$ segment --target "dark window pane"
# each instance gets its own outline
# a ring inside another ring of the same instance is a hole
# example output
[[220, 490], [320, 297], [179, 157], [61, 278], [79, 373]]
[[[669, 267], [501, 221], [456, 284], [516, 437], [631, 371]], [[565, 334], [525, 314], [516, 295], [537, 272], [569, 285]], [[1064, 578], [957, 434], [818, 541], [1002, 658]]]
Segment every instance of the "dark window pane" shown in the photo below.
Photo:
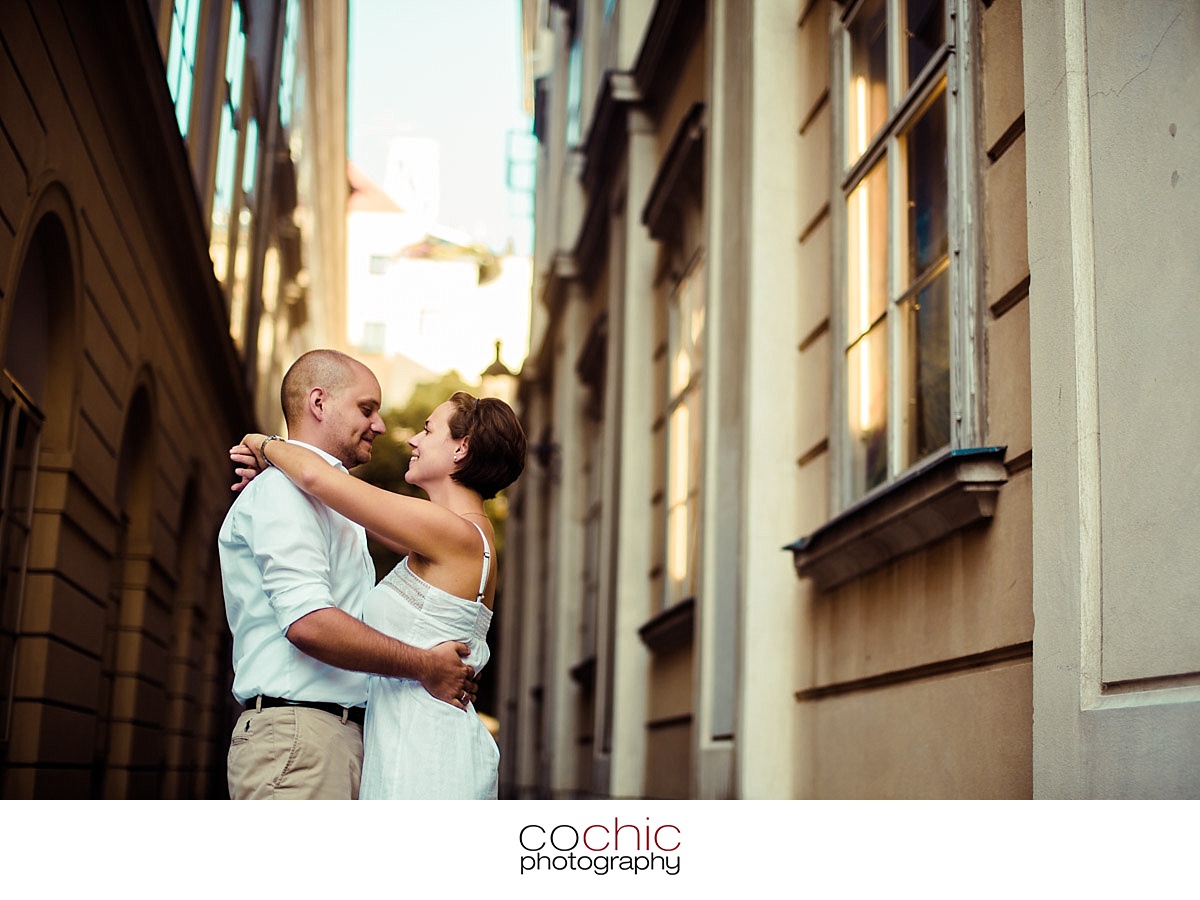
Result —
[[948, 270], [943, 270], [933, 281], [918, 293], [915, 300], [907, 304], [907, 328], [911, 365], [908, 392], [909, 438], [905, 465], [910, 465], [950, 443], [950, 396]]
[[908, 280], [910, 284], [948, 253], [947, 205], [948, 201], [947, 144], [945, 96], [944, 90], [920, 117], [906, 136], [908, 177], [908, 256]]
[[907, 72], [910, 86], [945, 41], [945, 15], [942, 0], [907, 0], [905, 9], [907, 26], [905, 34], [908, 61]]

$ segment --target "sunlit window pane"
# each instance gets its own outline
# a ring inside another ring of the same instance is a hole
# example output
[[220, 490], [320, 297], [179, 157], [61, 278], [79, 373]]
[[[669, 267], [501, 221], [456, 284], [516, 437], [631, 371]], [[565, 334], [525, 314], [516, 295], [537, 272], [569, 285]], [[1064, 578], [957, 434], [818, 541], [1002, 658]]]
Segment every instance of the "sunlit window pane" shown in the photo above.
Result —
[[908, 419], [908, 438], [904, 465], [910, 465], [950, 443], [950, 382], [948, 270], [944, 269], [935, 279], [906, 304], [905, 315], [911, 365], [907, 387]]
[[251, 240], [253, 233], [253, 211], [252, 206], [257, 168], [257, 150], [258, 132], [256, 119], [250, 118], [247, 124], [244, 139], [245, 145], [241, 183], [242, 192], [240, 197], [237, 230], [236, 249], [232, 267], [232, 283], [230, 293], [230, 330], [236, 344], [242, 348], [245, 334], [245, 320], [247, 307], [251, 258]]
[[886, 161], [880, 161], [848, 197], [847, 218], [847, 344], [867, 331], [887, 309], [887, 269], [888, 247], [887, 214], [887, 178]]
[[247, 194], [252, 194], [255, 188], [257, 173], [258, 134], [257, 120], [250, 117], [245, 132], [245, 148], [242, 175], [242, 191]]
[[686, 551], [687, 514], [690, 450], [689, 444], [690, 416], [686, 405], [681, 405], [674, 410], [670, 418], [670, 453], [668, 497], [669, 522], [668, 527], [668, 569], [672, 580], [678, 582], [686, 577], [687, 556]]
[[905, 31], [907, 58], [907, 84], [911, 85], [945, 41], [945, 14], [943, 0], [906, 0], [905, 9], [907, 26]]
[[177, 121], [181, 135], [187, 136], [190, 117], [196, 53], [200, 0], [177, 0], [173, 4], [166, 70], [168, 84], [175, 106]]
[[299, 5], [297, 0], [289, 0], [286, 8], [285, 21], [285, 36], [282, 52], [279, 91], [280, 127], [287, 129], [290, 125], [293, 111], [297, 44], [297, 37], [300, 26], [299, 17]]
[[948, 251], [948, 224], [947, 220], [948, 180], [946, 153], [947, 140], [945, 95], [944, 90], [920, 117], [907, 134], [908, 188], [908, 283], [915, 280], [931, 266], [945, 257]]
[[567, 103], [566, 120], [566, 142], [569, 147], [577, 146], [581, 138], [581, 119], [583, 63], [581, 40], [579, 36], [581, 26], [577, 26], [576, 35], [569, 52], [568, 65]]
[[855, 497], [886, 481], [888, 472], [887, 453], [887, 330], [886, 319], [847, 351], [847, 409], [850, 440], [851, 478]]
[[678, 346], [672, 356], [672, 363], [670, 373], [670, 380], [673, 391], [677, 391], [691, 379], [691, 360], [685, 349]]
[[211, 218], [210, 253], [216, 277], [223, 287], [227, 286], [233, 196], [235, 183], [234, 174], [237, 145], [237, 134], [233, 126], [233, 113], [226, 104], [222, 109]]
[[868, 0], [849, 28], [850, 77], [847, 93], [847, 161], [852, 162], [860, 157], [885, 121], [888, 113], [887, 78], [887, 13], [885, 0]]
[[843, 378], [846, 447], [842, 455], [844, 502], [852, 502], [950, 443], [954, 411], [951, 393], [951, 265], [950, 136], [948, 68], [954, 62], [948, 32], [953, 26], [945, 0], [865, 0], [847, 5], [842, 82], [845, 118], [842, 124], [848, 158], [843, 189], [844, 217]]
[[231, 6], [231, 16], [226, 59], [226, 79], [230, 87], [230, 93], [229, 102], [236, 108], [240, 102], [245, 52], [245, 37], [242, 26], [242, 18], [241, 5], [238, 1]]
[[696, 272], [686, 275], [679, 285], [671, 311], [671, 360], [669, 389], [672, 396], [678, 396], [687, 386], [694, 372], [700, 368], [704, 327], [705, 305], [703, 299], [703, 285]]
[[231, 282], [231, 244], [237, 232], [235, 202], [239, 179], [236, 169], [239, 136], [238, 106], [241, 102], [242, 80], [245, 52], [245, 41], [241, 25], [241, 9], [238, 3], [232, 5], [225, 71], [226, 79], [225, 94], [222, 98], [217, 160], [214, 178], [210, 236], [210, 253], [216, 277], [228, 293]]
[[668, 321], [669, 366], [667, 392], [666, 524], [666, 603], [671, 604], [695, 595], [696, 585], [701, 455], [701, 416], [699, 376], [702, 370], [702, 356], [705, 320], [704, 268], [698, 263], [676, 286], [670, 301]]

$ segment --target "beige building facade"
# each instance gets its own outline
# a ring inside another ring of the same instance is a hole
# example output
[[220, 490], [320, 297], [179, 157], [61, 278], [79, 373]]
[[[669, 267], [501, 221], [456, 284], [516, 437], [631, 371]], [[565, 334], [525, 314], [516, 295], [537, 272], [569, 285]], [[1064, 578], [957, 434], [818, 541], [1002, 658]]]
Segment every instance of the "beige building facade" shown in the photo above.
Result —
[[227, 796], [224, 759], [231, 725], [230, 654], [216, 553], [216, 532], [232, 497], [227, 449], [246, 429], [278, 427], [278, 379], [299, 351], [337, 335], [344, 320], [346, 5], [308, 0], [119, 0], [115, 3], [5, 3], [0, 11], [0, 388], [4, 411], [0, 466], [0, 795], [9, 798], [206, 798]]
[[1194, 98], [1200, 7], [1186, 0], [1132, 4], [1099, 0], [531, 0], [523, 4], [526, 66], [539, 146], [530, 355], [521, 374], [521, 408], [532, 443], [530, 463], [511, 500], [499, 660], [503, 793], [513, 797], [831, 798], [1200, 797], [1200, 617], [1196, 616], [1199, 477], [1185, 461], [1200, 433], [1191, 405], [1189, 351], [1200, 338], [1190, 287], [1196, 282], [1200, 106]]

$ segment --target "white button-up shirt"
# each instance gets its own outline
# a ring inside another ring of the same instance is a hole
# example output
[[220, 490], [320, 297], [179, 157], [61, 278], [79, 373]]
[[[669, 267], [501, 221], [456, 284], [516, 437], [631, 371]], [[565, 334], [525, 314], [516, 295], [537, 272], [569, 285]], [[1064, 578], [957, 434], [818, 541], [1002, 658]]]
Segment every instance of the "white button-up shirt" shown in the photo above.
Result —
[[[230, 509], [219, 532], [218, 545], [227, 618], [233, 637], [234, 695], [241, 704], [259, 694], [309, 702], [331, 702], [350, 707], [366, 703], [368, 675], [328, 666], [296, 648], [285, 636], [290, 626], [311, 611], [334, 606], [361, 620], [364, 597], [374, 585], [375, 575], [363, 528], [294, 486], [282, 472], [269, 467], [244, 487]], [[342, 470], [346, 468], [331, 455], [303, 443]]]

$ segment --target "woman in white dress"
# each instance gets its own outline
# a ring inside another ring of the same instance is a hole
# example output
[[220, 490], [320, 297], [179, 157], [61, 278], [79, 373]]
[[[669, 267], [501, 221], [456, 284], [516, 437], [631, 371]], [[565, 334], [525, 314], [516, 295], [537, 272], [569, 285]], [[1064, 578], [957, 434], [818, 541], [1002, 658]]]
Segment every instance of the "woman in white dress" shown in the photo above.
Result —
[[[457, 392], [431, 412], [423, 430], [408, 440], [413, 450], [405, 480], [428, 493], [429, 502], [380, 489], [329, 465], [310, 450], [276, 437], [248, 433], [241, 442], [261, 466], [275, 466], [302, 489], [362, 526], [378, 541], [406, 556], [370, 593], [364, 606], [365, 623], [410, 645], [426, 648], [448, 640], [463, 641], [471, 651], [464, 661], [479, 673], [491, 655], [486, 641], [497, 577], [494, 561], [494, 531], [482, 504], [519, 477], [525, 461], [526, 439], [516, 414], [503, 401]], [[495, 799], [500, 751], [471, 705], [464, 710], [431, 697], [417, 681], [371, 676], [364, 735], [364, 758], [360, 794], [361, 799]]]

